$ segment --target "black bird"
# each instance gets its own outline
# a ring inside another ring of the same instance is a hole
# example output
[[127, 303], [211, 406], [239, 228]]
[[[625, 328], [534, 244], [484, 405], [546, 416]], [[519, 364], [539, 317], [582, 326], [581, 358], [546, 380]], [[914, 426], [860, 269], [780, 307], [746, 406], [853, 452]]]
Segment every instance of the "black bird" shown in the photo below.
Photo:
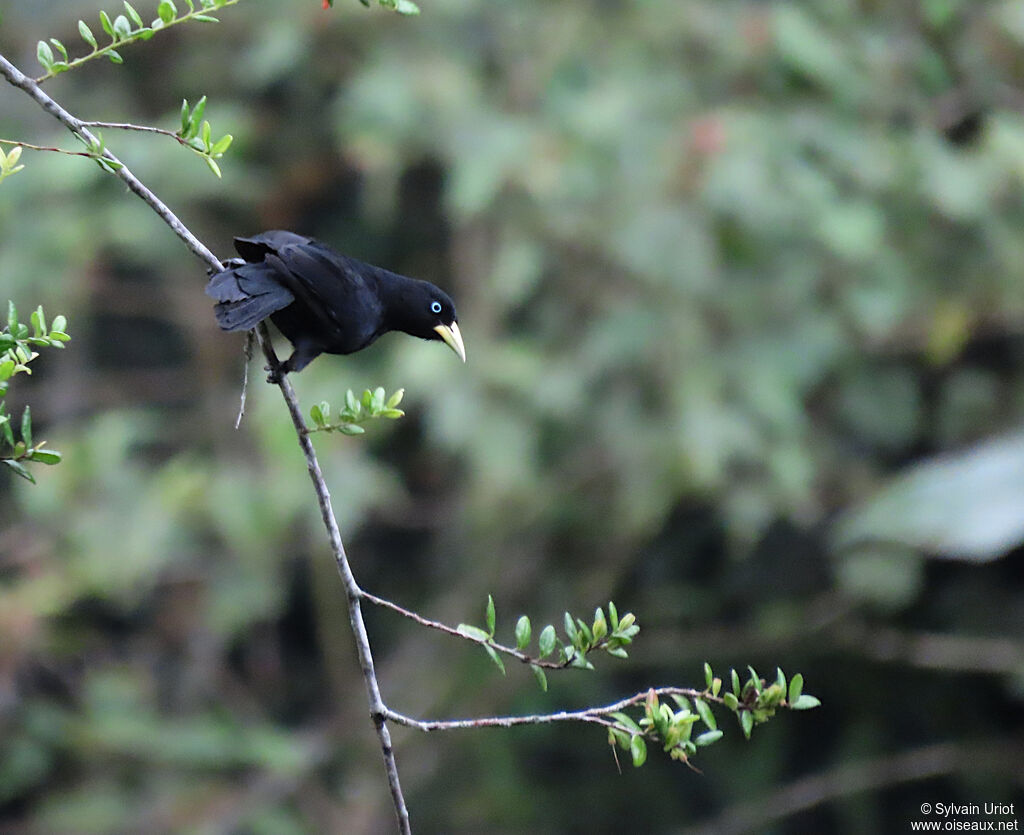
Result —
[[217, 301], [215, 313], [219, 326], [226, 331], [250, 330], [268, 316], [295, 349], [281, 367], [281, 373], [301, 370], [321, 353], [347, 354], [362, 350], [388, 331], [401, 331], [427, 340], [443, 340], [465, 363], [466, 355], [454, 304], [448, 295], [429, 282], [399, 275], [341, 254], [319, 241], [286, 231], [276, 230], [233, 240], [241, 258], [225, 262], [225, 270], [212, 275], [205, 292]]

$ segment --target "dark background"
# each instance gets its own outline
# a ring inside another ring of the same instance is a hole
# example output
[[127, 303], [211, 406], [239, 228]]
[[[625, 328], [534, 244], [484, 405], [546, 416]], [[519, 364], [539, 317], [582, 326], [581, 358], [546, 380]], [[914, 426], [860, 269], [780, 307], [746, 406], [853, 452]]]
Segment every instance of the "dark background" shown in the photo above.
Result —
[[[480, 622], [487, 593], [495, 595], [501, 639], [524, 611], [539, 625], [613, 601], [638, 615], [642, 630], [629, 660], [599, 659], [597, 672], [552, 674], [546, 695], [518, 664], [503, 679], [481, 651], [376, 610], [366, 614], [387, 702], [423, 719], [535, 712], [607, 703], [651, 684], [702, 685], [702, 665], [802, 672], [821, 709], [781, 715], [747, 741], [724, 713], [725, 739], [699, 755], [700, 776], [653, 750], [644, 768], [617, 771], [601, 731], [582, 726], [393, 735], [415, 829], [433, 833], [905, 832], [929, 803], [1022, 803], [1024, 417], [1024, 17], [1017, 2], [697, 2], [424, 0], [418, 19], [342, 0], [328, 13], [314, 0], [251, 0], [221, 12], [221, 25], [187, 25], [122, 50], [125, 67], [98, 60], [45, 86], [79, 118], [177, 126], [180, 100], [208, 95], [213, 134], [234, 133], [222, 181], [171, 139], [105, 132], [106, 143], [223, 258], [233, 236], [281, 226], [314, 235], [359, 258], [436, 282], [456, 298], [470, 362], [464, 367], [444, 347], [392, 336], [355, 358], [324, 357], [294, 380], [305, 407], [367, 387], [406, 388], [406, 419], [316, 441], [358, 580], [369, 590], [448, 623]], [[393, 819], [336, 576], [295, 436], [279, 396], [254, 366], [248, 417], [236, 433], [242, 339], [216, 331], [202, 266], [143, 204], [88, 160], [25, 151], [25, 170], [0, 185], [0, 300], [67, 314], [73, 342], [15, 381], [9, 406], [31, 400], [39, 434], [66, 455], [61, 466], [37, 471], [40, 484], [0, 482], [0, 832], [369, 833], [392, 831]], [[15, 0], [3, 9], [2, 52], [33, 73], [36, 40], [55, 35], [79, 55], [78, 16], [100, 31], [93, 2]], [[74, 141], [17, 90], [0, 89], [1, 137], [74, 148]]]

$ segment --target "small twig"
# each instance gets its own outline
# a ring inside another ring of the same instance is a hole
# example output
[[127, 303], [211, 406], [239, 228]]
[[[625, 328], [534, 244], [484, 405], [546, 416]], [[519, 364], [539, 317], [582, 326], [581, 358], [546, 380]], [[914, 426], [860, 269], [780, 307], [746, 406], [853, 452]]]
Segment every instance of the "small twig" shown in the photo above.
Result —
[[249, 367], [253, 356], [255, 339], [253, 330], [246, 333], [246, 339], [243, 351], [244, 355], [243, 382], [240, 397], [239, 409], [235, 423], [235, 429], [238, 430], [244, 417], [247, 397], [247, 392], [249, 377]]
[[560, 711], [555, 713], [481, 718], [457, 720], [418, 720], [389, 709], [385, 714], [387, 719], [401, 725], [425, 732], [445, 730], [497, 727], [506, 728], [523, 725], [549, 724], [563, 722], [582, 722], [602, 725], [608, 727], [619, 727], [617, 723], [605, 717], [644, 702], [652, 692], [659, 696], [679, 695], [694, 699], [698, 698], [716, 703], [722, 703], [721, 697], [713, 697], [710, 693], [692, 688], [672, 687], [661, 687], [648, 689], [609, 705], [575, 711]]
[[98, 154], [87, 151], [73, 151], [55, 147], [37, 145], [18, 140], [14, 140], [0, 139], [0, 144], [13, 146], [38, 151], [52, 152], [72, 156], [77, 156], [95, 159], [100, 158]]
[[98, 121], [81, 121], [82, 126], [91, 128], [151, 133], [169, 137], [173, 139], [183, 146], [191, 150], [195, 151], [198, 150], [179, 134], [173, 131], [153, 126], [142, 125], [138, 125], [130, 123], [118, 123]]
[[[543, 667], [548, 670], [563, 670], [573, 665], [571, 659], [564, 662], [547, 661], [529, 656], [522, 652], [490, 638], [485, 640], [467, 634], [439, 621], [433, 621], [401, 607], [397, 604], [369, 592], [362, 588], [359, 592], [363, 598], [384, 609], [388, 609], [401, 616], [428, 628], [484, 646], [522, 662], [537, 667]], [[590, 651], [599, 649], [601, 644], [595, 644]]]
[[[66, 72], [94, 59], [107, 54], [139, 39], [139, 29], [127, 37], [114, 39], [109, 45], [94, 48], [90, 53], [75, 59], [68, 61], [57, 71], [52, 70], [32, 80], [38, 85], [54, 77], [62, 72]], [[225, 0], [217, 9], [197, 8], [181, 16], [162, 24], [155, 32], [164, 31], [181, 23], [187, 22], [198, 16], [208, 16], [210, 11], [216, 11], [222, 8], [236, 4], [240, 0]]]

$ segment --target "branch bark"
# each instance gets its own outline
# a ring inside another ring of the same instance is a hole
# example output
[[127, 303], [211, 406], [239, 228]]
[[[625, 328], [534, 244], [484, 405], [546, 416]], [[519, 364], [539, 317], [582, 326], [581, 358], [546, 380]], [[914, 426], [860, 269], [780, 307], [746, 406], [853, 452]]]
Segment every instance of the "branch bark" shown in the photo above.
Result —
[[519, 715], [450, 720], [418, 720], [385, 707], [385, 717], [394, 723], [425, 732], [462, 729], [493, 727], [507, 728], [523, 725], [550, 724], [564, 722], [581, 722], [612, 726], [617, 724], [605, 717], [642, 703], [647, 699], [652, 691], [659, 696], [678, 695], [693, 699], [699, 698], [721, 704], [721, 699], [694, 688], [669, 687], [647, 689], [609, 705], [572, 711], [561, 711], [547, 714]]

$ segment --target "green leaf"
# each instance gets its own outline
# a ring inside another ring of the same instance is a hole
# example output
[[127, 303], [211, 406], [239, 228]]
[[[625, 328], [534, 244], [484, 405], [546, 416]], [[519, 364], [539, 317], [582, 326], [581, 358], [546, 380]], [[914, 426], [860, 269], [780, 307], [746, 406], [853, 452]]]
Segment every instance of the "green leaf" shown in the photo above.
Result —
[[360, 404], [351, 389], [347, 390], [345, 395], [346, 407], [351, 413], [357, 413], [360, 409]]
[[798, 673], [791, 678], [789, 685], [787, 702], [791, 705], [796, 703], [801, 697], [804, 681], [802, 674]]
[[187, 99], [183, 99], [181, 109], [181, 129], [180, 134], [183, 136], [187, 136], [189, 125], [189, 108]]
[[120, 40], [128, 40], [131, 36], [132, 28], [128, 18], [123, 15], [118, 15], [113, 22], [113, 26], [115, 34]]
[[566, 634], [572, 644], [576, 646], [579, 638], [578, 631], [571, 615], [567, 612], [564, 613], [564, 625]]
[[201, 133], [201, 139], [204, 147], [208, 152], [212, 149], [211, 136], [211, 127], [208, 120], [204, 120], [202, 124]]
[[618, 631], [619, 626], [619, 619], [616, 606], [612, 601], [609, 601], [608, 606], [608, 617], [612, 632]]
[[731, 669], [731, 682], [733, 694], [738, 698], [741, 693], [740, 680], [738, 674], [735, 669]]
[[9, 417], [5, 415], [0, 415], [4, 418], [0, 425], [0, 432], [2, 432], [4, 438], [9, 446], [14, 446], [15, 442], [13, 431]]
[[607, 634], [607, 622], [602, 608], [598, 607], [595, 611], [592, 632], [594, 642], [600, 642]]
[[[485, 621], [490, 636], [493, 636], [495, 632], [496, 620], [496, 613], [493, 598], [489, 593], [485, 613]], [[380, 399], [383, 403], [383, 394]], [[383, 392], [383, 389], [378, 389], [378, 391]]]
[[747, 669], [748, 669], [750, 676], [749, 682], [754, 688], [759, 695], [761, 692], [761, 682], [760, 677], [752, 666], [748, 665]]
[[365, 429], [361, 426], [352, 424], [343, 424], [338, 427], [338, 429], [341, 433], [347, 435], [360, 435], [365, 433]]
[[32, 325], [34, 333], [34, 336], [39, 337], [46, 333], [46, 326], [45, 315], [41, 305], [30, 315], [30, 321]]
[[370, 408], [371, 414], [377, 414], [384, 408], [385, 394], [385, 390], [381, 387], [377, 387], [374, 391], [371, 399]]
[[233, 136], [229, 134], [226, 134], [219, 139], [212, 147], [210, 150], [211, 155], [219, 157], [228, 150], [233, 140]]
[[504, 676], [506, 673], [504, 663], [493, 647], [487, 644], [484, 644], [484, 648], [491, 659]]
[[530, 668], [534, 675], [542, 691], [547, 693], [548, 686], [547, 679], [544, 669], [531, 663]]
[[113, 39], [115, 38], [113, 26], [106, 12], [102, 10], [99, 12], [100, 22], [105, 33]]
[[54, 465], [59, 463], [62, 459], [62, 454], [55, 450], [45, 450], [37, 449], [31, 454], [30, 459], [35, 462], [41, 463], [47, 465]]
[[196, 136], [199, 132], [207, 101], [207, 96], [203, 95], [192, 110], [189, 116], [189, 136]]
[[37, 58], [40, 64], [48, 71], [52, 68], [54, 60], [53, 52], [48, 44], [44, 41], [40, 40], [37, 45]]
[[26, 404], [21, 421], [21, 437], [27, 447], [32, 447], [32, 428], [30, 407]]
[[697, 747], [705, 747], [721, 739], [724, 734], [721, 730], [710, 730], [699, 735], [695, 738], [694, 742]]
[[712, 667], [708, 662], [704, 662], [704, 670], [706, 687], [709, 691], [712, 687], [714, 678]]
[[386, 408], [378, 414], [380, 417], [388, 419], [399, 419], [405, 416], [405, 412], [400, 409], [390, 409]]
[[557, 642], [556, 633], [554, 626], [550, 624], [544, 627], [539, 637], [539, 647], [540, 657], [543, 658], [551, 654], [554, 650]]
[[124, 6], [127, 13], [137, 28], [144, 28], [144, 23], [140, 15], [128, 1], [129, 0], [124, 0]]
[[593, 634], [589, 626], [581, 618], [577, 618], [576, 621], [583, 639], [581, 650], [584, 646], [589, 647], [593, 645], [595, 641]]
[[405, 392], [404, 388], [401, 388], [392, 394], [385, 404], [385, 409], [396, 409], [397, 407], [402, 401]]
[[404, 15], [416, 15], [420, 14], [420, 8], [411, 0], [396, 0], [395, 11]]
[[717, 723], [713, 713], [710, 707], [703, 699], [698, 698], [694, 700], [695, 710], [708, 729], [713, 731], [717, 729]]
[[55, 38], [50, 38], [50, 42], [60, 53], [65, 61], [69, 59], [68, 52], [66, 48], [61, 41]]
[[726, 692], [722, 698], [723, 704], [730, 710], [734, 712], [738, 710], [739, 704], [737, 696], [730, 692]]
[[821, 703], [819, 699], [809, 694], [801, 694], [790, 706], [792, 710], [806, 710], [819, 707]]
[[218, 178], [222, 178], [221, 170], [219, 166], [215, 160], [209, 156], [203, 156], [208, 166], [211, 170]]
[[640, 726], [627, 714], [623, 712], [613, 712], [610, 716], [633, 733], [642, 733]]
[[457, 627], [456, 631], [465, 636], [478, 641], [483, 642], [487, 641], [490, 637], [486, 631], [478, 627], [468, 624], [460, 623]]
[[2, 463], [6, 465], [18, 475], [34, 484], [36, 483], [34, 477], [20, 462], [8, 459], [2, 459]]
[[530, 642], [532, 636], [532, 632], [530, 620], [526, 615], [522, 615], [517, 621], [515, 627], [516, 647], [521, 651], [526, 649]]
[[691, 712], [691, 706], [686, 697], [680, 694], [671, 694], [671, 697], [676, 703], [682, 712], [689, 713]]
[[777, 677], [775, 682], [778, 686], [778, 690], [782, 693], [786, 693], [787, 685], [786, 677], [779, 666], [777, 669]]
[[111, 50], [104, 54], [112, 63], [117, 64], [123, 64], [123, 59], [117, 51]]
[[316, 426], [323, 426], [326, 421], [320, 404], [316, 404], [311, 407], [310, 414], [311, 419]]
[[215, 23], [220, 23], [219, 19], [212, 16], [207, 15], [203, 14], [195, 14], [192, 18], [192, 20], [200, 22]]
[[172, 0], [161, 0], [157, 9], [157, 13], [161, 21], [165, 24], [169, 23], [174, 20], [177, 14], [177, 10]]
[[742, 711], [739, 717], [741, 727], [746, 738], [750, 739], [754, 723], [754, 715], [749, 711]]
[[79, 32], [82, 38], [95, 52], [98, 46], [95, 36], [90, 28], [83, 20], [78, 20], [78, 26]]
[[640, 767], [645, 763], [647, 755], [647, 749], [645, 741], [643, 737], [639, 735], [633, 735], [630, 741], [630, 752], [634, 767]]

